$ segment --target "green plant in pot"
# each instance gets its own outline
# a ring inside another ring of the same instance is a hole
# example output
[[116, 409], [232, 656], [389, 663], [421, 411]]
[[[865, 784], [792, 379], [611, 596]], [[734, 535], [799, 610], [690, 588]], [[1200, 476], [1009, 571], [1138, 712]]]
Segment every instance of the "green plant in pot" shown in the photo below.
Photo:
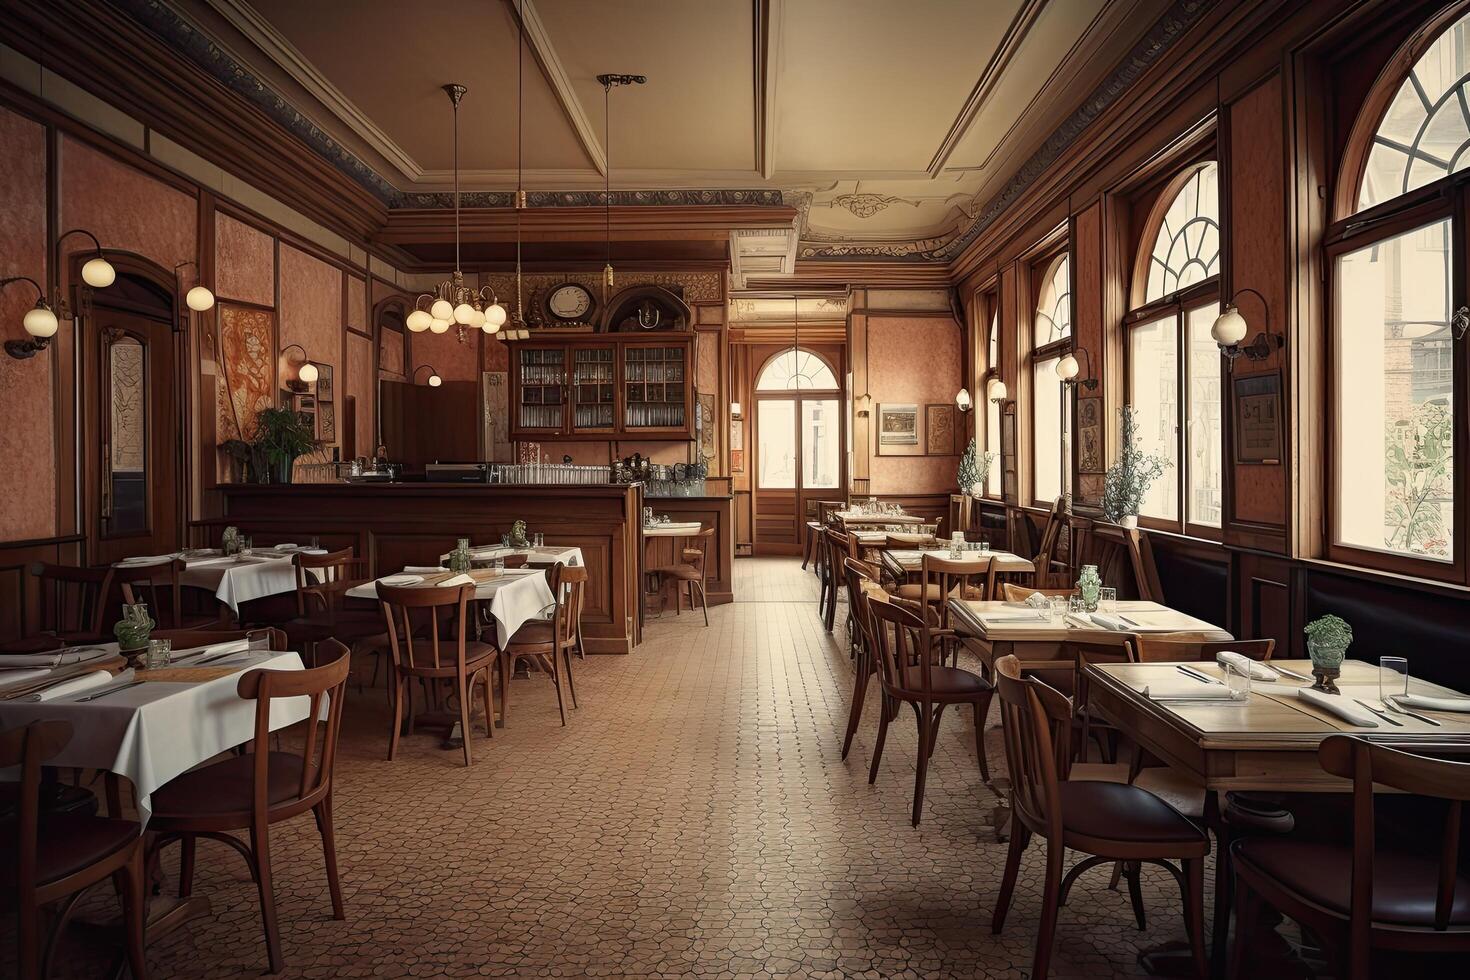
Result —
[[279, 483], [291, 483], [295, 459], [313, 450], [315, 446], [314, 433], [308, 417], [290, 408], [267, 408], [257, 415], [257, 432], [254, 442], [268, 464], [273, 481]]
[[513, 548], [527, 548], [529, 544], [526, 532], [527, 526], [525, 520], [516, 520], [513, 524], [510, 534], [510, 543]]
[[118, 641], [120, 654], [124, 656], [130, 666], [136, 667], [147, 650], [152, 631], [157, 624], [149, 617], [146, 603], [123, 604], [123, 618], [114, 627], [114, 633]]
[[1170, 464], [1168, 460], [1156, 455], [1143, 452], [1140, 447], [1139, 423], [1136, 409], [1126, 404], [1120, 411], [1122, 419], [1122, 445], [1119, 459], [1106, 473], [1103, 493], [1102, 508], [1107, 519], [1126, 528], [1136, 528], [1141, 507], [1149, 488]]
[[978, 498], [984, 495], [987, 475], [995, 456], [994, 452], [977, 453], [976, 439], [971, 438], [959, 465], [957, 480], [961, 492]]
[[1346, 652], [1352, 641], [1353, 636], [1351, 627], [1346, 621], [1333, 614], [1327, 614], [1311, 622], [1304, 629], [1315, 682], [1313, 689], [1335, 694], [1340, 693], [1334, 682], [1339, 675]]

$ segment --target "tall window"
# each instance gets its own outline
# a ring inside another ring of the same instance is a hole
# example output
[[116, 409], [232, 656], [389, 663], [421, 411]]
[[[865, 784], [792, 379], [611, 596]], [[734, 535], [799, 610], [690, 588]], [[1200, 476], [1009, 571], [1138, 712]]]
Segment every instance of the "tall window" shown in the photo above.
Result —
[[[1357, 189], [1355, 214], [1340, 214], [1328, 234], [1329, 272], [1332, 280], [1328, 540], [1329, 557], [1416, 574], [1465, 582], [1464, 529], [1454, 503], [1464, 488], [1464, 467], [1457, 465], [1454, 442], [1465, 431], [1463, 373], [1455, 369], [1466, 355], [1450, 319], [1464, 298], [1456, 299], [1456, 278], [1463, 278], [1465, 257], [1456, 253], [1470, 202], [1470, 46], [1470, 18], [1467, 14], [1424, 45], [1404, 78], [1384, 81], [1395, 89], [1379, 119], [1359, 121], [1365, 133], [1373, 125], [1368, 146], [1355, 146], [1362, 172], [1342, 174], [1346, 190]], [[1439, 181], [1445, 192], [1430, 199], [1412, 192]]]
[[999, 334], [999, 293], [992, 290], [978, 295], [978, 309], [987, 330], [985, 345], [986, 356], [976, 395], [984, 411], [984, 426], [983, 449], [994, 454], [985, 475], [985, 496], [996, 498], [1001, 497], [1000, 422], [1000, 404], [990, 401], [989, 388], [991, 382], [1001, 377]]
[[830, 366], [819, 356], [805, 349], [793, 349], [774, 355], [761, 370], [756, 381], [757, 487], [766, 490], [804, 490], [837, 488], [841, 482], [841, 429], [838, 412], [840, 404], [837, 379]]
[[1056, 372], [1057, 363], [1072, 347], [1072, 302], [1069, 255], [1064, 252], [1032, 266], [1036, 298], [1032, 324], [1032, 342], [1029, 360], [1032, 394], [1032, 452], [1033, 502], [1047, 507], [1064, 492], [1067, 464], [1063, 430], [1062, 383]]
[[1219, 311], [1220, 230], [1217, 165], [1211, 162], [1193, 166], [1165, 187], [1147, 225], [1135, 283], [1135, 307], [1126, 318], [1127, 401], [1139, 414], [1141, 449], [1165, 459], [1169, 465], [1143, 498], [1140, 515], [1149, 526], [1213, 536], [1222, 519], [1221, 357], [1209, 331]]

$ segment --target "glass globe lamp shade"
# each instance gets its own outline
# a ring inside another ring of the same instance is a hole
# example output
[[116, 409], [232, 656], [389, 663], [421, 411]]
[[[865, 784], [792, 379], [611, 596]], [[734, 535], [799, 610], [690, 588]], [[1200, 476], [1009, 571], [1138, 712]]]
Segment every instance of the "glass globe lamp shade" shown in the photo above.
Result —
[[406, 317], [406, 325], [411, 332], [420, 333], [429, 329], [434, 318], [428, 311], [416, 309]]
[[1058, 361], [1055, 370], [1059, 378], [1064, 381], [1070, 381], [1076, 378], [1079, 372], [1079, 365], [1074, 355], [1069, 353]]
[[40, 339], [46, 339], [55, 335], [58, 329], [58, 320], [54, 313], [42, 303], [38, 304], [24, 315], [23, 320], [24, 329], [30, 336]]
[[98, 256], [88, 261], [82, 266], [81, 275], [86, 284], [95, 288], [104, 288], [112, 285], [116, 277], [115, 269], [105, 258]]
[[493, 324], [497, 329], [507, 321], [507, 313], [504, 307], [498, 303], [494, 303], [485, 309], [486, 324]]
[[445, 333], [449, 327], [450, 323], [447, 319], [437, 318], [432, 319], [429, 328], [432, 333], [439, 334]]
[[471, 325], [476, 311], [469, 303], [461, 303], [453, 309], [453, 319], [455, 323], [466, 325]]
[[431, 387], [439, 387], [442, 383], [442, 378], [436, 374], [431, 374], [428, 379], [428, 385]]
[[486, 316], [484, 312], [471, 308], [471, 318], [467, 321], [467, 325], [474, 328], [482, 328], [486, 323]]
[[1006, 400], [1008, 394], [1006, 384], [998, 379], [994, 379], [990, 384], [988, 390], [988, 396], [991, 401], [1000, 402]]
[[202, 285], [196, 285], [187, 292], [185, 299], [186, 304], [192, 311], [203, 312], [212, 308], [215, 302], [215, 297], [209, 289]]
[[454, 307], [448, 300], [442, 299], [438, 299], [431, 304], [430, 312], [434, 318], [448, 322], [453, 318], [454, 311]]
[[1218, 345], [1225, 347], [1235, 346], [1245, 339], [1249, 326], [1233, 304], [1228, 304], [1214, 322], [1211, 331], [1212, 337]]
[[307, 384], [311, 384], [316, 382], [319, 376], [319, 372], [317, 366], [310, 361], [306, 361], [302, 365], [298, 373], [299, 380]]
[[955, 401], [957, 408], [961, 411], [967, 411], [971, 408], [972, 402], [971, 396], [967, 389], [963, 388], [956, 394]]
[[481, 329], [486, 333], [492, 335], [496, 335], [500, 330], [500, 326], [494, 323], [487, 318], [485, 322], [481, 325]]

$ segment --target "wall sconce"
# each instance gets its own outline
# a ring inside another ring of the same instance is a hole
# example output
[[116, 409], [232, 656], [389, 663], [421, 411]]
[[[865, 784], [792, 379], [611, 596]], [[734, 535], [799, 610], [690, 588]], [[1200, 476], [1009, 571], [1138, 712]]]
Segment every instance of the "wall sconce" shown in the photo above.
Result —
[[[1090, 377], [1078, 380], [1080, 368], [1074, 352], [1069, 352], [1058, 361], [1055, 369], [1064, 386], [1071, 388], [1080, 385], [1089, 391], [1094, 390], [1099, 386], [1098, 378]], [[1080, 351], [1088, 361], [1088, 374], [1091, 375], [1090, 355], [1084, 347]]]
[[[1284, 335], [1271, 332], [1268, 305], [1263, 295], [1253, 288], [1245, 287], [1234, 293], [1212, 325], [1211, 334], [1225, 357], [1229, 359], [1232, 371], [1234, 361], [1243, 354], [1252, 361], [1264, 360], [1271, 355], [1273, 348], [1282, 349], [1285, 345]], [[1265, 327], [1249, 345], [1241, 346], [1249, 331], [1248, 323], [1239, 312], [1234, 300], [1244, 293], [1254, 294], [1261, 301], [1265, 320]]]
[[990, 402], [998, 405], [1007, 400], [1008, 393], [1006, 385], [1001, 379], [997, 378], [991, 380], [988, 386], [987, 392], [987, 396]]
[[854, 404], [856, 417], [863, 418], [870, 417], [872, 401], [870, 394], [865, 393], [856, 398]]
[[[204, 312], [209, 310], [215, 305], [215, 296], [210, 290], [200, 282], [187, 291], [185, 298], [185, 303], [188, 308], [196, 312]], [[199, 264], [191, 259], [177, 264], [174, 268], [175, 275], [181, 286], [183, 278], [179, 275], [180, 270], [188, 266], [193, 266], [199, 272]]]
[[428, 387], [438, 387], [442, 385], [442, 379], [431, 365], [425, 364], [416, 368], [411, 379], [416, 383], [418, 372], [426, 368], [431, 372], [427, 380]]
[[[294, 348], [302, 352], [302, 361], [297, 369], [297, 376], [296, 380], [288, 382], [288, 387], [295, 391], [304, 390], [306, 386], [315, 383], [320, 375], [317, 366], [307, 357], [307, 353], [300, 344], [292, 344], [282, 350], [281, 354], [284, 359], [288, 351]], [[286, 358], [288, 364], [292, 363], [289, 358]]]
[[[5, 342], [5, 351], [15, 359], [27, 359], [47, 348], [58, 329], [60, 319], [73, 319], [75, 315], [59, 292], [48, 301], [44, 288], [35, 280], [25, 275], [0, 279], [0, 289], [9, 284], [22, 281], [30, 283], [38, 292], [35, 306], [24, 315], [23, 326], [30, 338], [24, 341], [13, 340]], [[54, 251], [59, 259], [62, 240], [74, 234], [82, 234], [91, 239], [96, 249], [96, 255], [84, 263], [81, 269], [81, 278], [87, 287], [102, 288], [112, 285], [116, 278], [116, 270], [104, 256], [102, 247], [95, 235], [84, 229], [70, 229], [57, 238]], [[87, 299], [84, 293], [80, 305], [85, 308]]]
[[970, 394], [966, 388], [961, 388], [955, 397], [956, 408], [962, 413], [967, 413], [972, 410], [973, 404], [972, 399]]
[[743, 419], [742, 407], [740, 401], [733, 401], [730, 405], [730, 414], [732, 419]]

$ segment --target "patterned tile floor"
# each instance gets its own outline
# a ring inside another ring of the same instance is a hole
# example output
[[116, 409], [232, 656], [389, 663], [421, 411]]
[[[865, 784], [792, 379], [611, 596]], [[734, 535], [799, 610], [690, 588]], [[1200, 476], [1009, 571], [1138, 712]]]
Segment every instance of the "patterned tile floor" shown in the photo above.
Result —
[[[993, 937], [988, 926], [1006, 852], [988, 825], [993, 797], [979, 780], [967, 718], [947, 720], [934, 758], [922, 826], [908, 825], [915, 737], [906, 725], [894, 725], [876, 787], [865, 780], [874, 735], [872, 703], [848, 761], [838, 758], [852, 676], [841, 638], [825, 635], [816, 616], [815, 580], [793, 560], [751, 559], [737, 562], [738, 602], [712, 609], [709, 629], [687, 613], [652, 621], [645, 644], [628, 657], [598, 656], [576, 665], [582, 707], [560, 728], [552, 688], [539, 674], [515, 682], [512, 727], [477, 745], [476, 765], [467, 770], [430, 735], [405, 739], [398, 761], [385, 761], [387, 714], [382, 690], [353, 694], [338, 761], [336, 814], [347, 922], [332, 921], [317, 839], [309, 817], [271, 831], [287, 972], [292, 977], [556, 976], [561, 977], [1022, 977], [1030, 971], [1044, 846], [1030, 848], [1006, 931]], [[1059, 925], [1053, 977], [1135, 976], [1138, 948], [1183, 937], [1177, 892], [1162, 872], [1144, 872], [1150, 931], [1135, 929], [1125, 893], [1107, 890], [1108, 871], [1100, 868], [1081, 879]], [[201, 842], [197, 892], [212, 899], [214, 914], [152, 945], [148, 959], [154, 978], [258, 975], [266, 967], [254, 890], [239, 858], [218, 844]], [[102, 953], [72, 929], [57, 975], [96, 977]], [[999, 731], [990, 732], [992, 765], [1002, 768]]]

